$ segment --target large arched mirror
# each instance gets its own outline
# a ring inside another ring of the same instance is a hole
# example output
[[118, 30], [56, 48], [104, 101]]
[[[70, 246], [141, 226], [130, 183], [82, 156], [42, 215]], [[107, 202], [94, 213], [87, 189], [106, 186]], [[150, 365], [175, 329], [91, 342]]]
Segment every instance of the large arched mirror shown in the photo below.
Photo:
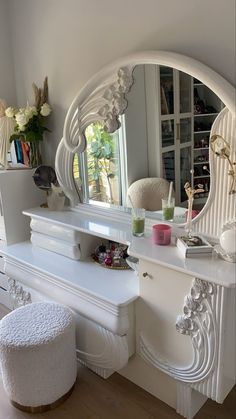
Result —
[[[196, 213], [204, 207], [210, 191], [209, 140], [212, 124], [224, 105], [220, 98], [210, 89], [197, 79], [185, 73], [170, 67], [148, 64], [135, 66], [132, 74], [133, 83], [126, 95], [127, 107], [123, 115], [119, 116], [120, 128], [113, 133], [108, 133], [104, 127], [105, 122], [101, 121], [92, 122], [84, 131], [87, 145], [86, 150], [82, 153], [75, 153], [73, 167], [73, 174], [76, 185], [82, 186], [82, 202], [87, 203], [92, 202], [105, 207], [109, 205], [124, 206], [131, 205], [127, 200], [127, 191], [132, 184], [138, 180], [149, 178], [164, 178], [169, 182], [173, 181], [177, 214], [177, 218], [181, 221], [181, 212], [183, 216], [183, 222], [187, 204], [187, 198], [184, 187], [185, 183], [191, 180], [194, 186], [201, 184], [203, 192], [197, 194], [194, 200], [194, 209]], [[156, 206], [151, 202], [145, 202], [146, 210], [154, 210], [153, 216], [161, 216], [160, 200], [156, 200]]]
[[[88, 210], [97, 206], [97, 212], [107, 208], [112, 214], [116, 210], [127, 213], [127, 192], [132, 184], [141, 179], [164, 179], [169, 182], [173, 181], [176, 204], [178, 208], [176, 222], [184, 224], [187, 205], [187, 199], [183, 185], [188, 181], [193, 185], [201, 184], [203, 191], [195, 196], [194, 204], [198, 220], [205, 213], [215, 195], [216, 181], [216, 173], [209, 147], [209, 139], [213, 129], [227, 112], [234, 117], [234, 91], [231, 85], [219, 75], [204, 65], [190, 58], [177, 54], [165, 52], [144, 52], [123, 58], [107, 67], [93, 77], [75, 98], [68, 112], [65, 123], [63, 137], [58, 149], [56, 159], [56, 167], [59, 180], [72, 205], [83, 203]], [[148, 208], [150, 218], [161, 218], [159, 208]], [[230, 135], [234, 134], [231, 128]]]

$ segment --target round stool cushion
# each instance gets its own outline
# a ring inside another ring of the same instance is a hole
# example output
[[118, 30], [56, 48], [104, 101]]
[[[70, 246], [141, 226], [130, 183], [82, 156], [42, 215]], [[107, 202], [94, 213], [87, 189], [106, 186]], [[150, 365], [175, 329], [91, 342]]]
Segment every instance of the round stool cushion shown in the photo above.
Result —
[[30, 304], [19, 308], [5, 316], [0, 323], [0, 358], [2, 373], [4, 387], [10, 399], [19, 405], [32, 407], [49, 405], [54, 403], [71, 389], [76, 379], [77, 370], [75, 336], [75, 323], [73, 315], [70, 309], [57, 303], [44, 302]]

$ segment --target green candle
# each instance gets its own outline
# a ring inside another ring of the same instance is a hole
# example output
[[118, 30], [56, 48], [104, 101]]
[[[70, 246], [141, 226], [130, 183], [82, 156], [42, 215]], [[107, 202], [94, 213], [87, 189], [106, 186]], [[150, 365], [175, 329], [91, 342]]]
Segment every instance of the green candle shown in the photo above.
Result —
[[134, 208], [133, 206], [132, 211], [132, 217], [131, 219], [132, 233], [135, 237], [136, 236], [140, 237], [144, 235], [145, 221], [145, 209], [141, 208]]
[[135, 235], [139, 236], [143, 235], [144, 231], [144, 226], [145, 222], [144, 218], [141, 218], [137, 217], [132, 219], [132, 234]]
[[167, 207], [163, 208], [163, 219], [167, 221], [168, 220], [173, 220], [174, 216], [174, 207]]
[[175, 199], [176, 198], [172, 197], [169, 199], [166, 198], [162, 199], [162, 216], [163, 220], [168, 221], [173, 221], [174, 217]]

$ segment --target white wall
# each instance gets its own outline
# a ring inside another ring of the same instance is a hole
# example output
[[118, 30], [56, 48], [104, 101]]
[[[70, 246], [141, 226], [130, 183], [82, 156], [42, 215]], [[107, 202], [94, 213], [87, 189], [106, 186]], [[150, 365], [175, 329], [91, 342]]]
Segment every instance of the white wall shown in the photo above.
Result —
[[13, 67], [13, 58], [11, 44], [10, 30], [9, 26], [8, 5], [7, 0], [0, 0], [0, 98], [5, 100], [9, 105], [15, 102], [16, 98], [15, 93], [15, 83]]
[[[203, 62], [217, 71], [230, 82], [235, 84], [235, 0], [122, 0], [118, 1], [107, 0], [8, 0], [10, 7], [10, 23], [12, 38], [17, 95], [19, 105], [24, 105], [27, 99], [32, 99], [31, 83], [42, 84], [45, 75], [49, 76], [49, 94], [53, 112], [51, 119], [52, 132], [44, 142], [47, 154], [45, 162], [52, 165], [57, 145], [62, 135], [63, 121], [67, 110], [73, 98], [86, 81], [98, 70], [107, 63], [119, 57], [139, 50], [160, 49], [173, 51], [188, 55]], [[9, 78], [7, 70], [4, 77]]]

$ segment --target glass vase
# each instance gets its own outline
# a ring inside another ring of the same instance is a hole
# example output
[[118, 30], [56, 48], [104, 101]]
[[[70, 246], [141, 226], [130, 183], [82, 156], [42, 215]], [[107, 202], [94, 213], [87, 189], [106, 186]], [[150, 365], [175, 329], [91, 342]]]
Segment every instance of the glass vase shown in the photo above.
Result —
[[30, 148], [29, 161], [30, 167], [34, 168], [40, 166], [42, 163], [42, 158], [40, 149], [40, 145], [39, 141], [32, 141], [30, 144]]

